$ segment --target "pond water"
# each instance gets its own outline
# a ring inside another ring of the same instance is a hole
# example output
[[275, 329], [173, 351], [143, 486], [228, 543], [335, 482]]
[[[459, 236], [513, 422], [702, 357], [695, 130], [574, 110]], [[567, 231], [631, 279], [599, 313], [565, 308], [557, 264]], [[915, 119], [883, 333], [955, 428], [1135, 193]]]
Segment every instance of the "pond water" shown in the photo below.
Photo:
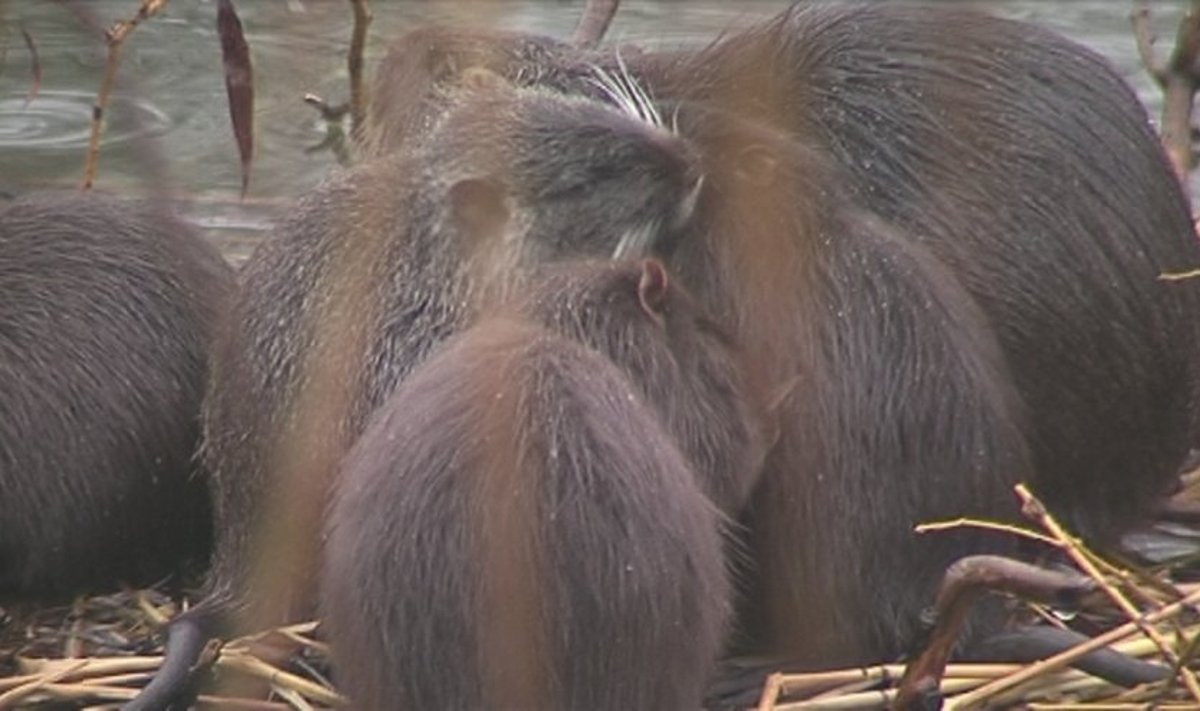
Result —
[[[338, 164], [331, 152], [309, 150], [324, 137], [324, 123], [301, 100], [310, 91], [338, 103], [346, 98], [345, 55], [353, 19], [345, 0], [241, 0], [237, 3], [251, 47], [256, 87], [256, 156], [247, 200], [239, 200], [241, 170], [228, 120], [218, 38], [215, 27], [216, 3], [209, 0], [176, 0], [161, 14], [140, 26], [125, 43], [117, 93], [111, 106], [97, 186], [112, 191], [134, 193], [165, 187], [188, 200], [187, 216], [208, 230], [234, 256], [243, 256], [283, 204], [316, 183]], [[133, 14], [138, 0], [91, 0], [71, 4], [31, 0], [7, 0], [0, 7], [0, 188], [14, 194], [39, 187], [77, 185], [81, 177], [92, 102], [99, 86], [106, 49], [96, 28]], [[569, 37], [583, 2], [375, 0], [367, 54], [368, 68], [382, 53], [388, 38], [409, 29], [433, 23], [499, 27]], [[1157, 122], [1162, 97], [1140, 65], [1128, 19], [1129, 3], [1112, 0], [976, 0], [972, 4], [1056, 29], [1106, 55], [1137, 91]], [[778, 12], [785, 2], [624, 1], [607, 38], [653, 46], [670, 46], [706, 40], [724, 29]], [[1185, 2], [1155, 2], [1154, 25], [1167, 51]], [[41, 94], [26, 105], [31, 79], [29, 56], [19, 31], [22, 27], [35, 39], [42, 69]]]

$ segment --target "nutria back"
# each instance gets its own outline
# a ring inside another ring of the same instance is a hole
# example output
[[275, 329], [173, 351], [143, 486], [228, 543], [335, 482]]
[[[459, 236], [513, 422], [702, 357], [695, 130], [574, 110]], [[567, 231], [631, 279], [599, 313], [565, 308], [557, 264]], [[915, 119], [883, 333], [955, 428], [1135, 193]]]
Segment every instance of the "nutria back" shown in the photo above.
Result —
[[[331, 636], [338, 683], [362, 709], [395, 707], [572, 709], [695, 708], [722, 643], [732, 603], [721, 534], [727, 521], [707, 494], [715, 488], [678, 442], [700, 440], [718, 450], [739, 448], [710, 417], [727, 403], [728, 393], [709, 386], [706, 407], [691, 409], [687, 427], [662, 416], [680, 405], [655, 399], [671, 384], [679, 385], [696, 375], [677, 356], [726, 361], [730, 355], [698, 329], [696, 315], [657, 264], [563, 263], [528, 282], [528, 296], [452, 338], [398, 387], [350, 451], [329, 518], [322, 596]], [[718, 489], [748, 491], [758, 471], [719, 472], [745, 481]]]
[[1028, 432], [1036, 463], [1037, 490], [1077, 531], [1106, 543], [1145, 517], [1172, 481], [1183, 456], [1200, 431], [1197, 405], [1200, 290], [1195, 283], [1161, 281], [1159, 274], [1193, 269], [1200, 260], [1186, 198], [1168, 164], [1144, 108], [1106, 59], [1046, 29], [943, 4], [854, 3], [835, 5], [799, 3], [776, 17], [689, 56], [653, 57], [640, 69], [659, 96], [722, 106], [748, 120], [772, 125], [818, 147], [846, 173], [850, 200], [895, 224], [949, 266], [992, 321], [1031, 417]]
[[408, 32], [392, 41], [375, 70], [367, 116], [356, 141], [365, 158], [378, 157], [422, 141], [449, 105], [456, 90], [473, 80], [472, 73], [482, 69], [516, 85], [560, 89], [567, 93], [586, 84], [583, 79], [590, 71], [581, 53], [570, 45], [548, 37], [516, 32], [469, 30], [445, 27], [427, 27]]
[[206, 488], [193, 462], [199, 430], [200, 402], [208, 372], [207, 359], [218, 316], [233, 285], [233, 272], [216, 250], [162, 207], [95, 194], [47, 193], [20, 198], [0, 210], [0, 454], [0, 594], [38, 594], [153, 581], [208, 553], [211, 523]]
[[[759, 621], [759, 647], [796, 655], [811, 667], [879, 661], [902, 653], [940, 567], [977, 544], [911, 534], [912, 525], [959, 508], [997, 517], [1012, 514], [1008, 483], [1025, 478], [1066, 523], [1098, 543], [1110, 542], [1155, 509], [1197, 433], [1198, 284], [1159, 280], [1162, 272], [1185, 271], [1200, 261], [1186, 200], [1142, 108], [1117, 74], [1095, 54], [1045, 30], [944, 5], [800, 3], [781, 15], [689, 55], [650, 58], [631, 69], [655, 89], [656, 97], [783, 133], [831, 167], [836, 182], [810, 180], [812, 162], [776, 150], [778, 178], [757, 190], [725, 190], [719, 200], [700, 202], [696, 231], [679, 237], [669, 264], [703, 301], [713, 296], [733, 311], [739, 340], [812, 383], [781, 417], [780, 455], [769, 462], [749, 517], [759, 584], [747, 616]], [[713, 142], [691, 131], [683, 114], [680, 130], [704, 154], [744, 155], [751, 146], [727, 131]], [[985, 418], [975, 403], [989, 391], [1009, 392]], [[977, 391], [955, 361], [987, 375]], [[942, 399], [949, 392], [963, 392], [959, 406]]]
[[764, 458], [778, 435], [772, 405], [787, 392], [770, 392], [760, 376], [754, 354], [741, 346], [728, 329], [703, 311], [685, 287], [656, 260], [631, 261], [572, 260], [548, 264], [536, 270], [507, 309], [560, 336], [596, 350], [623, 371], [687, 459], [705, 493], [723, 514], [733, 519], [740, 514], [758, 478]]
[[[217, 344], [215, 377], [205, 412], [205, 460], [211, 469], [220, 540], [204, 609], [226, 607], [250, 586], [243, 584], [270, 521], [309, 527], [278, 536], [279, 543], [305, 550], [293, 564], [273, 555], [270, 559], [294, 571], [285, 575], [262, 574], [274, 580], [307, 581], [306, 567], [315, 563], [316, 523], [338, 460], [386, 396], [442, 340], [471, 322], [481, 308], [512, 292], [531, 267], [580, 254], [608, 256], [621, 244], [650, 242], [658, 232], [677, 228], [691, 213], [699, 180], [687, 144], [647, 118], [552, 92], [486, 85], [459, 93], [424, 144], [358, 166], [331, 179], [303, 199], [244, 266], [244, 286], [232, 308], [230, 327]], [[308, 583], [298, 581], [286, 604], [264, 604], [265, 614], [288, 617], [312, 606]], [[274, 515], [261, 508], [279, 491], [304, 492], [304, 514]]]

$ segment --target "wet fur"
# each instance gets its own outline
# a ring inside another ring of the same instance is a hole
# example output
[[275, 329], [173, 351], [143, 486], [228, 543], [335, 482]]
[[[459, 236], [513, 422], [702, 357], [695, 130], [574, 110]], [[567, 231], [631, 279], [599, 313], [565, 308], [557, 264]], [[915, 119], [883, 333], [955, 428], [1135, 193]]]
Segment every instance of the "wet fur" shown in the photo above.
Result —
[[[928, 458], [942, 439], [920, 430], [867, 445], [832, 430], [814, 437], [827, 454], [801, 449], [779, 456], [777, 474], [769, 470], [750, 518], [757, 538], [760, 595], [750, 607], [760, 613], [769, 649], [803, 655], [814, 665], [873, 662], [900, 653], [915, 615], [928, 598], [922, 581], [936, 573], [935, 559], [918, 556], [898, 531], [928, 516], [926, 496], [948, 493], [940, 482], [978, 472], [959, 495], [977, 496], [1013, 476], [1024, 476], [1072, 528], [1103, 544], [1149, 513], [1170, 485], [1196, 431], [1196, 284], [1161, 282], [1159, 273], [1191, 269], [1200, 261], [1185, 199], [1136, 98], [1100, 57], [1050, 32], [953, 8], [878, 4], [829, 7], [800, 5], [756, 30], [730, 36], [702, 51], [643, 68], [658, 95], [738, 112], [739, 119], [786, 131], [832, 161], [845, 178], [844, 200], [886, 222], [907, 251], [924, 254], [937, 270], [931, 282], [959, 291], [945, 303], [978, 304], [975, 334], [993, 334], [1017, 395], [1020, 431], [1030, 450], [1032, 470], [1009, 464], [943, 470], [907, 459], [915, 449]], [[898, 294], [882, 294], [855, 319], [842, 307], [809, 317], [818, 330], [790, 343], [786, 328], [756, 339], [753, 319], [792, 310], [782, 298], [766, 307], [745, 301], [754, 284], [742, 279], [726, 290], [750, 327], [738, 334], [748, 346], [800, 357], [794, 365], [805, 370], [805, 343], [849, 344], [838, 357], [825, 360], [812, 414], [799, 413], [782, 443], [814, 442], [804, 431], [837, 423], [879, 423], [897, 398], [885, 396], [903, 371], [928, 369], [928, 383], [906, 390], [915, 412], [939, 412], [928, 400], [943, 395], [937, 364], [898, 346], [892, 334], [871, 335], [881, 304], [895, 306]], [[794, 234], [825, 253], [826, 282], [850, 285], [886, 260], [855, 265], [842, 237], [809, 227]], [[863, 393], [824, 383], [868, 383], [877, 378], [891, 387]], [[879, 285], [874, 278], [827, 302], [829, 307]], [[757, 231], [722, 227], [750, 251]], [[973, 439], [953, 431], [945, 442], [964, 453]], [[685, 282], [692, 276], [683, 247], [675, 265]], [[823, 645], [822, 626], [843, 641]], [[805, 556], [794, 555], [795, 540], [806, 540]], [[923, 302], [902, 297], [917, 316]], [[823, 590], [811, 580], [839, 580]]]
[[[727, 339], [671, 286], [654, 305], [640, 304], [639, 265], [598, 263], [564, 267], [533, 283], [527, 305], [486, 319], [448, 342], [392, 394], [346, 459], [342, 485], [331, 513], [323, 591], [338, 681], [360, 707], [607, 709], [645, 708], [695, 709], [722, 643], [731, 601], [721, 536], [725, 520], [707, 494], [735, 489], [737, 499], [717, 498], [728, 509], [739, 509], [761, 462], [762, 442], [749, 437], [746, 408], [730, 408], [742, 390]], [[673, 385], [698, 396], [662, 397]]]
[[[312, 614], [321, 509], [332, 487], [337, 462], [362, 430], [370, 413], [439, 342], [471, 322], [481, 305], [491, 305], [516, 288], [527, 268], [570, 255], [608, 256], [629, 235], [649, 235], [684, 223], [693, 209], [697, 179], [687, 147], [664, 130], [610, 107], [538, 90], [489, 89], [486, 83], [456, 98], [455, 110], [442, 117], [425, 144], [370, 162], [332, 179], [306, 197], [255, 252], [243, 270], [242, 288], [216, 348], [215, 373], [205, 410], [204, 460], [211, 469], [219, 540], [203, 601], [172, 624], [194, 639], [226, 629], [255, 629]], [[151, 700], [174, 694], [199, 648], [191, 644], [171, 658], [146, 695]]]
[[193, 465], [201, 397], [208, 371], [207, 356], [217, 317], [233, 282], [233, 273], [215, 250], [163, 208], [99, 195], [44, 193], [21, 198], [0, 209], [0, 453], [0, 597], [63, 594], [152, 582], [207, 554], [210, 541], [209, 507], [204, 484]]
[[[648, 86], [700, 157], [705, 183], [694, 219], [656, 245], [671, 269], [747, 349], [764, 359], [763, 372], [777, 383], [799, 383], [782, 405], [782, 432], [746, 521], [753, 534], [756, 589], [745, 605], [743, 647], [797, 657], [810, 668], [891, 659], [904, 650], [943, 566], [961, 552], [986, 546], [976, 539], [910, 534], [915, 522], [968, 514], [1013, 517], [1010, 483], [1029, 478], [1066, 521], [1098, 542], [1109, 541], [1147, 512], [1168, 485], [1196, 432], [1196, 284], [1158, 281], [1159, 272], [1191, 269], [1198, 260], [1185, 199], [1135, 98], [1102, 59], [1053, 33], [944, 6], [803, 4], [751, 30], [729, 34], [705, 49], [629, 57], [630, 71]], [[524, 67], [505, 59], [504, 76], [520, 76]], [[424, 328], [437, 341], [449, 328], [431, 323]], [[615, 206], [639, 193], [606, 197]]]
[[1173, 477], [1195, 427], [1196, 284], [1164, 283], [1157, 275], [1194, 267], [1198, 255], [1184, 196], [1168, 168], [1144, 111], [1131, 92], [1101, 57], [1046, 30], [946, 6], [853, 5], [828, 7], [804, 4], [757, 29], [727, 37], [705, 50], [646, 69], [659, 95], [736, 109], [740, 118], [775, 126], [815, 145], [846, 173], [851, 201], [888, 221], [947, 265], [982, 308], [996, 332], [1030, 416], [1027, 433], [1036, 463], [1035, 487], [1082, 533], [1105, 542], [1145, 514]]
[[482, 69], [515, 86], [534, 87], [577, 95], [595, 71], [582, 52], [568, 44], [551, 38], [515, 32], [499, 32], [441, 27], [428, 27], [408, 32], [390, 44], [372, 83], [368, 117], [356, 139], [359, 152], [368, 158], [389, 154], [423, 139], [452, 104], [455, 93], [475, 80], [474, 74]]
[[[745, 619], [771, 638], [750, 643], [821, 665], [878, 661], [901, 652], [931, 587], [904, 569], [936, 570], [946, 556], [927, 557], [903, 530], [942, 507], [920, 501], [945, 480], [979, 431], [936, 436], [951, 447], [945, 462], [922, 427], [904, 426], [903, 400], [934, 415], [951, 406], [937, 398], [941, 356], [899, 343], [876, 323], [882, 306], [920, 321], [924, 303], [895, 304], [932, 289], [942, 310], [960, 312], [961, 326], [926, 324], [950, 346], [973, 348], [997, 375], [980, 378], [999, 421], [998, 461], [959, 467], [961, 507], [1000, 517], [1013, 511], [1005, 487], [1025, 477], [1075, 529], [1104, 544], [1142, 518], [1169, 487], [1196, 428], [1196, 284], [1158, 281], [1160, 272], [1189, 270], [1198, 260], [1185, 198], [1171, 175], [1142, 107], [1103, 59], [1051, 32], [946, 6], [805, 3], [755, 27], [727, 34], [706, 48], [658, 53], [624, 53], [628, 66], [702, 155], [706, 183], [695, 225], [659, 247], [681, 279], [740, 328], [737, 337], [775, 363], [777, 378], [802, 377], [796, 390], [809, 398], [782, 437], [782, 454], [748, 518], [758, 538], [759, 590]], [[547, 44], [531, 37], [473, 36], [472, 51], [508, 78], [547, 79], [553, 89], [602, 99], [575, 68], [584, 61], [621, 71], [615, 55], [547, 53], [530, 73], [513, 47]], [[415, 47], [461, 73], [474, 65], [453, 33], [429, 31]], [[894, 271], [883, 258], [891, 254], [925, 265], [902, 290], [842, 270]], [[847, 427], [872, 429], [884, 412], [900, 427], [892, 438], [847, 439]], [[858, 308], [862, 323], [850, 321], [845, 302], [857, 298], [845, 284], [874, 290]], [[871, 380], [889, 384], [868, 390], [826, 384]], [[385, 59], [380, 77], [411, 75]], [[905, 463], [918, 448], [933, 466]], [[452, 71], [425, 86], [453, 86]], [[849, 591], [810, 582], [838, 579]], [[781, 151], [774, 130], [796, 146]], [[773, 187], [781, 174], [793, 184]]]

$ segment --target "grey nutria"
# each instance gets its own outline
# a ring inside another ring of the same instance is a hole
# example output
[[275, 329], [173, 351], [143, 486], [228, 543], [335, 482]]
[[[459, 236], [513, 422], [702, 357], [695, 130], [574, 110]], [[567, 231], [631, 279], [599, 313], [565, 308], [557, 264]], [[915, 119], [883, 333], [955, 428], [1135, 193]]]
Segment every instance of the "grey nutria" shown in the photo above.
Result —
[[762, 420], [746, 402], [750, 390], [738, 354], [727, 335], [698, 312], [656, 261], [567, 264], [531, 281], [517, 306], [502, 309], [449, 340], [390, 395], [346, 458], [328, 523], [322, 602], [338, 686], [357, 708], [697, 709], [724, 638], [732, 604], [722, 539], [726, 512], [739, 510], [763, 459]]
[[203, 460], [210, 469], [218, 541], [203, 600], [170, 626], [167, 667], [130, 708], [153, 708], [175, 694], [205, 639], [226, 623], [253, 628], [312, 614], [321, 508], [340, 459], [386, 396], [441, 340], [470, 323], [479, 309], [516, 289], [526, 268], [565, 257], [607, 255], [664, 239], [689, 220], [702, 182], [692, 153], [645, 104], [632, 100], [622, 109], [539, 89], [517, 89], [486, 72], [464, 87], [427, 142], [354, 168], [317, 188], [261, 243], [243, 269], [243, 283], [215, 351], [215, 368], [205, 410]]
[[100, 194], [37, 193], [0, 206], [0, 491], [0, 597], [45, 596], [152, 582], [207, 554], [211, 540], [207, 490], [192, 461], [199, 434], [200, 402], [208, 372], [207, 358], [218, 315], [233, 283], [233, 273], [216, 250], [163, 207]]

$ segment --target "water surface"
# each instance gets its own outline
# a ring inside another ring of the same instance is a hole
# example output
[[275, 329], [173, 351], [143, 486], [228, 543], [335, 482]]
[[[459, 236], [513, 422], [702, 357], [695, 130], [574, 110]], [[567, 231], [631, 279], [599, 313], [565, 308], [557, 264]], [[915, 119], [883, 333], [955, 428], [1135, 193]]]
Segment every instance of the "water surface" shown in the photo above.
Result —
[[[301, 99], [309, 91], [339, 103], [346, 98], [345, 55], [353, 19], [345, 0], [241, 0], [237, 3], [252, 51], [256, 86], [256, 155], [248, 200], [240, 202], [240, 167], [228, 121], [213, 1], [176, 0], [161, 14], [140, 26], [125, 44], [118, 90], [109, 111], [98, 187], [130, 193], [166, 188], [188, 200], [187, 214], [240, 257], [259, 236], [279, 207], [315, 184], [338, 164], [331, 152], [310, 150], [324, 138], [324, 123]], [[39, 0], [10, 0], [2, 5], [0, 84], [0, 189], [13, 193], [48, 186], [72, 187], [80, 182], [92, 102], [100, 82], [106, 48], [89, 22], [105, 25], [136, 10], [137, 0], [92, 0], [76, 3], [89, 18], [58, 3]], [[513, 0], [450, 2], [376, 0], [368, 45], [368, 68], [382, 54], [388, 38], [406, 30], [434, 23], [513, 29], [569, 37], [583, 2], [520, 2]], [[1129, 3], [1110, 0], [981, 0], [971, 4], [1058, 30], [1108, 57], [1145, 102], [1156, 123], [1161, 109], [1161, 95], [1139, 63], [1128, 19]], [[624, 1], [608, 39], [665, 47], [708, 40], [723, 30], [773, 14], [787, 4], [778, 2]], [[43, 71], [41, 94], [32, 103], [25, 103], [30, 84], [29, 56], [17, 29], [26, 28], [37, 44]], [[1156, 2], [1155, 27], [1167, 43], [1183, 10], [1183, 2]]]

